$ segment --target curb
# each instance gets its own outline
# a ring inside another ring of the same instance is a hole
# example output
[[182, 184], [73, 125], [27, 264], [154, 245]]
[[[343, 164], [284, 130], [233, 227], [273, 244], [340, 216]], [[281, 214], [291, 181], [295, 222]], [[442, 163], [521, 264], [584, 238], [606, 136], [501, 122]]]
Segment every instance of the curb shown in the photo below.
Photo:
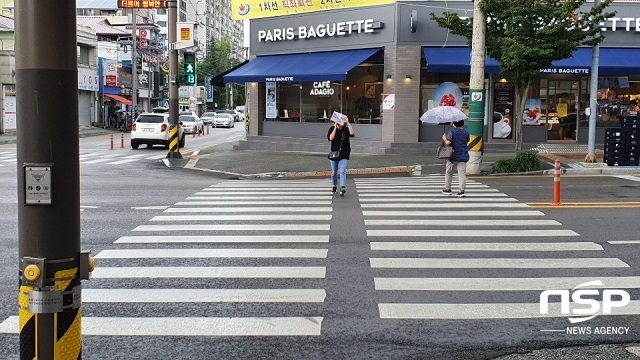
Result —
[[[191, 170], [195, 170], [213, 173], [222, 175], [228, 178], [255, 179], [290, 179], [313, 178], [327, 178], [331, 176], [331, 171], [289, 172], [275, 172], [267, 173], [245, 174], [236, 173], [217, 170], [182, 166], [182, 164], [174, 164], [179, 167]], [[401, 175], [405, 174], [409, 176], [415, 175], [419, 175], [422, 168], [418, 165], [414, 166], [404, 166], [377, 168], [352, 169], [347, 170], [347, 174], [352, 176], [393, 174], [397, 175]], [[168, 167], [174, 167], [171, 160]]]

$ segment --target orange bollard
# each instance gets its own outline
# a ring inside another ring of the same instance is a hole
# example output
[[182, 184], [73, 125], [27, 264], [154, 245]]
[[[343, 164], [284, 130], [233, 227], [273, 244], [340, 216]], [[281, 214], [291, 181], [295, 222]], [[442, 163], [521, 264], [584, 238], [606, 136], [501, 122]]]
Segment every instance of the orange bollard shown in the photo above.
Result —
[[552, 205], [555, 206], [560, 206], [561, 204], [561, 192], [560, 173], [561, 171], [560, 162], [559, 158], [555, 160], [554, 173], [554, 186], [553, 201]]
[[114, 145], [113, 134], [111, 134], [110, 137], [110, 150], [113, 150], [114, 149]]
[[124, 148], [124, 134], [121, 134], [121, 148]]

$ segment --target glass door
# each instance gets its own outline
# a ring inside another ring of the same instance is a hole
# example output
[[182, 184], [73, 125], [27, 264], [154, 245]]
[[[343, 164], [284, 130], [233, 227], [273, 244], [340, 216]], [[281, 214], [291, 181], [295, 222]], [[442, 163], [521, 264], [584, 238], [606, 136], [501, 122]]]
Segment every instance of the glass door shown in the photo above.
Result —
[[542, 122], [546, 124], [547, 128], [547, 140], [572, 141], [577, 141], [577, 130], [579, 121], [586, 119], [584, 110], [585, 104], [588, 104], [587, 81], [586, 79], [564, 80], [560, 80], [542, 79], [540, 92], [543, 114]]

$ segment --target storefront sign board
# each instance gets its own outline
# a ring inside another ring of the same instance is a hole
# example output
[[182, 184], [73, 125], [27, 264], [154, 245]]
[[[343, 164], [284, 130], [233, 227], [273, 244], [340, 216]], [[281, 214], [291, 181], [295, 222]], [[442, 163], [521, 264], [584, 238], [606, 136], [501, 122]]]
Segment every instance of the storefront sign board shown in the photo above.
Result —
[[395, 108], [395, 94], [382, 94], [383, 100], [383, 110], [394, 110]]
[[276, 89], [276, 82], [266, 82], [266, 118], [271, 119], [275, 119], [277, 116]]
[[237, 20], [265, 18], [287, 15], [293, 15], [330, 10], [354, 8], [366, 6], [389, 4], [396, 3], [396, 0], [232, 0], [232, 19]]
[[333, 37], [346, 36], [354, 34], [373, 33], [375, 29], [381, 27], [376, 25], [373, 19], [358, 19], [360, 20], [343, 21], [317, 25], [281, 28], [276, 28], [257, 31], [257, 38], [258, 42], [267, 42], [288, 41], [296, 39], [329, 38]]
[[513, 107], [515, 93], [513, 84], [509, 83], [496, 82], [494, 85], [493, 119], [493, 138], [513, 139], [513, 134], [512, 127], [514, 118]]
[[16, 102], [16, 92], [15, 85], [12, 84], [8, 85], [3, 85], [3, 112], [2, 116], [3, 120], [3, 131], [12, 130], [16, 130], [17, 126], [17, 122], [16, 111], [17, 107]]

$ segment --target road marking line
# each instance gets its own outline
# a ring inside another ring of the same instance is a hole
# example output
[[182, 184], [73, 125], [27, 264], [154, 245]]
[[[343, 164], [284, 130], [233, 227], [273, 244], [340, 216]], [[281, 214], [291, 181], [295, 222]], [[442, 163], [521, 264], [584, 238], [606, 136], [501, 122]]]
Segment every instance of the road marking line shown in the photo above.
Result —
[[326, 258], [329, 250], [323, 249], [124, 249], [118, 250], [104, 250], [98, 253], [94, 258], [127, 259], [160, 258]]
[[572, 236], [580, 236], [579, 234], [571, 230], [499, 230], [466, 230], [456, 229], [434, 230], [413, 230], [400, 229], [396, 230], [367, 230], [367, 236], [392, 237], [549, 237]]
[[154, 243], [244, 243], [329, 243], [329, 236], [288, 235], [268, 235], [266, 236], [124, 236], [113, 242], [118, 244], [127, 243], [131, 244]]
[[185, 164], [184, 168], [194, 168], [197, 163], [199, 160], [199, 158], [192, 158], [188, 160], [187, 164]]
[[233, 191], [215, 192], [211, 191], [205, 192], [197, 192], [193, 195], [197, 196], [204, 197], [210, 196], [209, 197], [217, 198], [219, 196], [232, 196], [240, 198], [243, 196], [270, 195], [325, 195], [330, 191], [326, 189], [325, 190], [311, 191], [279, 191], [269, 192], [259, 191], [255, 192], [249, 191]]
[[290, 200], [328, 200], [332, 199], [332, 195], [320, 195], [316, 196], [245, 196], [241, 197], [237, 196], [195, 196], [187, 197], [187, 200], [218, 200], [222, 201], [229, 200]]
[[327, 221], [332, 219], [332, 215], [309, 215], [301, 214], [303, 215], [291, 214], [264, 214], [262, 215], [184, 215], [162, 216], [155, 216], [149, 221], [245, 221], [268, 220], [318, 220]]
[[[443, 187], [443, 185], [394, 185], [393, 188], [396, 189], [437, 189], [441, 190]], [[475, 189], [484, 189], [489, 188], [487, 185], [477, 184], [469, 184], [465, 187]], [[357, 189], [360, 190], [379, 189], [380, 185], [365, 186], [361, 185], [357, 185]]]
[[[572, 289], [577, 285], [593, 281], [594, 277], [554, 277], [532, 278], [383, 278], [374, 278], [375, 290], [392, 291], [526, 291], [556, 289]], [[640, 277], [596, 277], [608, 288], [632, 289], [640, 288]]]
[[635, 181], [640, 182], [640, 177], [635, 176], [631, 175], [615, 175], [614, 177], [627, 180]]
[[432, 220], [411, 219], [393, 220], [379, 220], [365, 219], [365, 225], [374, 226], [397, 226], [402, 225], [417, 226], [558, 226], [562, 224], [554, 220], [524, 220], [510, 219], [506, 220], [502, 219], [488, 220], [479, 220], [471, 219], [463, 221], [446, 219]]
[[147, 160], [157, 160], [161, 159], [166, 158], [166, 154], [162, 154], [164, 155], [157, 155], [144, 158]]
[[533, 258], [529, 259], [519, 258], [477, 258], [471, 259], [449, 258], [370, 258], [371, 268], [418, 269], [449, 269], [453, 268], [468, 269], [550, 269], [573, 268], [627, 268], [630, 266], [617, 258], [587, 258], [545, 259]]
[[262, 201], [258, 200], [246, 201], [185, 201], [177, 202], [174, 206], [184, 206], [203, 205], [218, 206], [241, 205], [331, 205], [333, 201], [303, 200], [288, 200], [284, 201], [274, 200], [269, 201], [269, 200]]
[[234, 208], [170, 208], [164, 211], [166, 212], [181, 213], [188, 213], [201, 212], [208, 213], [212, 212], [227, 213], [241, 213], [264, 212], [331, 212], [333, 211], [332, 207], [236, 207]]
[[459, 200], [462, 202], [437, 203], [423, 203], [419, 204], [409, 203], [395, 203], [373, 204], [361, 204], [361, 208], [411, 208], [422, 209], [445, 208], [478, 208], [482, 207], [487, 208], [530, 208], [529, 205], [522, 203], [466, 203], [465, 200]]
[[[415, 193], [361, 193], [358, 191], [360, 199], [371, 197], [375, 197], [379, 198], [386, 197], [394, 197], [398, 199], [398, 200], [408, 198], [423, 198], [427, 201], [431, 201], [432, 198], [436, 198], [449, 199], [451, 202], [451, 198], [447, 196], [443, 196], [440, 191], [434, 191], [431, 193], [413, 194]], [[485, 197], [493, 198], [494, 197], [507, 197], [508, 195], [501, 193], [480, 193], [474, 191], [473, 193], [467, 194], [467, 197], [465, 197], [465, 201], [472, 198]]]
[[[202, 337], [211, 336], [320, 336], [323, 317], [258, 317], [228, 318], [176, 317], [159, 318], [123, 317], [82, 317], [82, 335], [93, 336], [194, 336]], [[12, 316], [0, 324], [0, 333], [17, 334], [19, 327], [18, 316]]]
[[245, 224], [221, 225], [217, 224], [211, 225], [189, 224], [183, 225], [141, 225], [133, 229], [132, 231], [146, 231], [151, 232], [158, 231], [326, 231], [330, 230], [330, 224]]
[[630, 244], [640, 244], [640, 240], [627, 240], [623, 241], [608, 241], [608, 243], [613, 244], [619, 245]]
[[[411, 197], [401, 198], [393, 197], [395, 198], [361, 198], [359, 199], [361, 203], [376, 202], [396, 202], [401, 201], [404, 203], [417, 202], [426, 203], [424, 202], [433, 203], [452, 203], [452, 197], [445, 197], [441, 196], [439, 197], [435, 197], [428, 199]], [[517, 203], [519, 200], [512, 198], [466, 198], [463, 200], [465, 203], [476, 202], [506, 202]]]
[[189, 267], [97, 267], [92, 273], [92, 278], [111, 279], [138, 278], [197, 278], [201, 279], [214, 278], [282, 278], [286, 279], [301, 278], [325, 278], [326, 268], [309, 266], [307, 267], [300, 266], [280, 267], [276, 266], [270, 267], [199, 267], [191, 266]]
[[164, 210], [170, 207], [168, 206], [144, 206], [142, 207], [131, 207], [132, 210]]
[[518, 211], [498, 210], [469, 210], [465, 211], [363, 211], [363, 216], [393, 216], [414, 217], [418, 216], [425, 217], [450, 217], [483, 216], [498, 216], [502, 217], [521, 216], [545, 216], [545, 214], [539, 211], [517, 210]]
[[[540, 314], [540, 303], [506, 303], [484, 304], [379, 304], [379, 309], [380, 317], [384, 319], [423, 319], [435, 320], [437, 319], [444, 320], [499, 319], [536, 318], [564, 317], [568, 317], [572, 315], [561, 314], [561, 303], [549, 303], [549, 314]], [[623, 307], [612, 309], [612, 314], [600, 314], [600, 316], [623, 315], [636, 315], [640, 314], [640, 300], [631, 300], [629, 304]]]
[[258, 191], [265, 192], [276, 191], [299, 190], [312, 190], [323, 191], [327, 192], [330, 188], [328, 186], [322, 187], [316, 187], [296, 186], [292, 185], [287, 187], [224, 187], [206, 188], [201, 190], [205, 192], [216, 191], [237, 191], [241, 192], [250, 191]]
[[[393, 187], [388, 188], [370, 189], [365, 189], [357, 188], [358, 194], [371, 193], [408, 193], [415, 194], [436, 193], [441, 194], [442, 189], [442, 187], [438, 188], [424, 188], [422, 187], [418, 189], [405, 189]], [[488, 188], [483, 188], [481, 189], [474, 189], [471, 191], [467, 190], [466, 193], [467, 196], [473, 196], [476, 192], [479, 193], [496, 193], [500, 192], [496, 189]]]
[[82, 289], [82, 303], [157, 303], [253, 303], [323, 303], [326, 297], [325, 289]]
[[371, 242], [370, 247], [372, 251], [512, 251], [516, 252], [521, 251], [600, 251], [604, 249], [601, 246], [592, 242], [569, 242], [547, 243], [493, 242], [483, 242], [473, 243], [469, 242], [463, 243], [455, 242]]

